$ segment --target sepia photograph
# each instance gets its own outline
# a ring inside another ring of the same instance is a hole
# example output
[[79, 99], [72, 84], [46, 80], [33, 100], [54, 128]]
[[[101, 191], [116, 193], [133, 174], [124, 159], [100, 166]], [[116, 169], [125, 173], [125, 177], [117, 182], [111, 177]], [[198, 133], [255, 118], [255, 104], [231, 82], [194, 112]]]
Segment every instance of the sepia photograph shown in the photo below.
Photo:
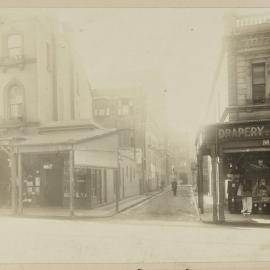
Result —
[[113, 1], [107, 5], [20, 6], [0, 7], [0, 268], [8, 270], [44, 269], [149, 270], [270, 269], [270, 192], [270, 7], [204, 6], [138, 5], [115, 5]]

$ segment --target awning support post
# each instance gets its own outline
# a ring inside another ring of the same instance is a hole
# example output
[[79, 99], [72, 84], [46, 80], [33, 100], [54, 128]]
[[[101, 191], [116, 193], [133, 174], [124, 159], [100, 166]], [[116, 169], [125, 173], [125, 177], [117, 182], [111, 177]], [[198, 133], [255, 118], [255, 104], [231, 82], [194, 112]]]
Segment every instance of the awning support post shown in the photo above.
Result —
[[121, 171], [120, 163], [120, 159], [119, 146], [118, 144], [117, 155], [117, 167], [115, 175], [116, 176], [115, 183], [115, 210], [117, 214], [119, 212], [119, 208], [120, 192], [120, 181], [119, 183], [121, 175], [120, 169]]
[[203, 158], [201, 154], [198, 154], [197, 159], [197, 163], [198, 168], [197, 179], [198, 197], [198, 206], [200, 210], [200, 213], [203, 214], [204, 210], [203, 193]]
[[222, 149], [220, 149], [219, 162], [218, 167], [219, 171], [218, 180], [219, 186], [218, 191], [219, 189], [219, 194], [218, 199], [219, 197], [218, 206], [218, 216], [219, 222], [224, 222], [225, 220], [224, 208], [225, 200], [225, 188], [223, 167], [224, 165], [224, 158], [223, 154]]
[[20, 153], [18, 153], [18, 206], [19, 214], [22, 215], [23, 213], [23, 200], [22, 187], [23, 183], [22, 172], [22, 154]]
[[213, 222], [216, 223], [217, 223], [218, 219], [217, 212], [217, 182], [216, 184], [217, 178], [217, 161], [216, 152], [213, 146], [211, 153], [212, 167], [212, 187], [213, 205]]
[[11, 200], [12, 212], [15, 216], [17, 213], [17, 186], [16, 181], [17, 175], [16, 170], [16, 155], [14, 151], [14, 149], [13, 148], [9, 156], [11, 168]]
[[73, 145], [72, 148], [69, 152], [69, 171], [70, 171], [69, 175], [70, 179], [69, 183], [70, 189], [70, 217], [73, 217], [74, 215], [74, 154]]

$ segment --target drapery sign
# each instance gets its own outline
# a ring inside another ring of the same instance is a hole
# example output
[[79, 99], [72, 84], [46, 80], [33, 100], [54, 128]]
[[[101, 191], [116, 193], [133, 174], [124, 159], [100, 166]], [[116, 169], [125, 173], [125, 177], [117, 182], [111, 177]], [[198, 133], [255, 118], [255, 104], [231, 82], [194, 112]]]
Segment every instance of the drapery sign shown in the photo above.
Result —
[[243, 126], [239, 126], [233, 125], [235, 126], [218, 127], [217, 132], [217, 139], [220, 141], [232, 140], [247, 139], [265, 139], [262, 144], [268, 145], [267, 139], [268, 140], [270, 136], [270, 126], [262, 125]]

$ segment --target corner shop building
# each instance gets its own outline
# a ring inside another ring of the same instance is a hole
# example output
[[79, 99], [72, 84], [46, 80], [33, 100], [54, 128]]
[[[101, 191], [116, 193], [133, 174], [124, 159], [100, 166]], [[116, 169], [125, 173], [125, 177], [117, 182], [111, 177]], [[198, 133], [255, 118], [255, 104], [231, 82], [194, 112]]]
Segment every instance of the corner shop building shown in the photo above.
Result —
[[[116, 174], [119, 165], [118, 146], [118, 131], [114, 130], [95, 130], [86, 132], [74, 133], [52, 134], [27, 136], [23, 136], [15, 138], [2, 138], [0, 146], [1, 151], [1, 155], [6, 155], [9, 159], [10, 165], [1, 163], [1, 167], [3, 170], [0, 177], [0, 184], [9, 183], [9, 179], [11, 179], [9, 191], [11, 192], [11, 205], [14, 213], [22, 213], [23, 206], [54, 206], [68, 208], [70, 209], [70, 214], [73, 215], [74, 208], [91, 208], [98, 204], [114, 201], [115, 197], [114, 185], [116, 180]], [[0, 191], [2, 196], [7, 190], [2, 188]], [[0, 160], [4, 161], [5, 157]], [[6, 173], [3, 172], [5, 168]]]
[[[222, 123], [206, 126], [202, 129], [197, 139], [197, 143], [198, 179], [197, 178], [199, 208], [202, 213], [204, 212], [204, 202], [203, 195], [204, 187], [207, 183], [203, 177], [203, 156], [211, 156], [211, 167], [212, 167], [210, 188], [213, 198], [213, 222], [225, 222], [225, 211], [227, 206], [226, 199], [230, 192], [225, 186], [226, 179], [232, 168], [238, 167], [240, 173], [254, 182], [263, 177], [266, 182], [267, 189], [269, 190], [270, 184], [270, 170], [268, 170], [270, 163], [270, 120], [253, 120], [251, 121], [243, 121]], [[264, 161], [264, 169], [256, 170], [252, 174], [249, 168], [257, 166], [258, 160]], [[264, 199], [265, 203], [263, 205], [269, 206], [269, 193]], [[255, 196], [252, 201], [256, 201]], [[265, 171], [262, 177], [262, 171]]]

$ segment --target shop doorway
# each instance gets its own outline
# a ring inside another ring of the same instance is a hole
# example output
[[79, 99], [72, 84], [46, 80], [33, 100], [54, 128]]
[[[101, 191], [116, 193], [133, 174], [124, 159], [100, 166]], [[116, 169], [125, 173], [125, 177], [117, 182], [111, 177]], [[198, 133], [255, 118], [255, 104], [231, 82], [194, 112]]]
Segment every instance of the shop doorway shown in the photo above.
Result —
[[63, 206], [63, 189], [64, 167], [64, 156], [59, 153], [53, 153], [51, 154], [26, 154], [23, 159], [23, 174], [24, 188], [23, 199], [24, 205], [33, 206]]
[[11, 193], [10, 186], [10, 176], [11, 178], [10, 171], [9, 162], [7, 153], [3, 152], [5, 151], [0, 151], [0, 207], [10, 206], [10, 197]]

